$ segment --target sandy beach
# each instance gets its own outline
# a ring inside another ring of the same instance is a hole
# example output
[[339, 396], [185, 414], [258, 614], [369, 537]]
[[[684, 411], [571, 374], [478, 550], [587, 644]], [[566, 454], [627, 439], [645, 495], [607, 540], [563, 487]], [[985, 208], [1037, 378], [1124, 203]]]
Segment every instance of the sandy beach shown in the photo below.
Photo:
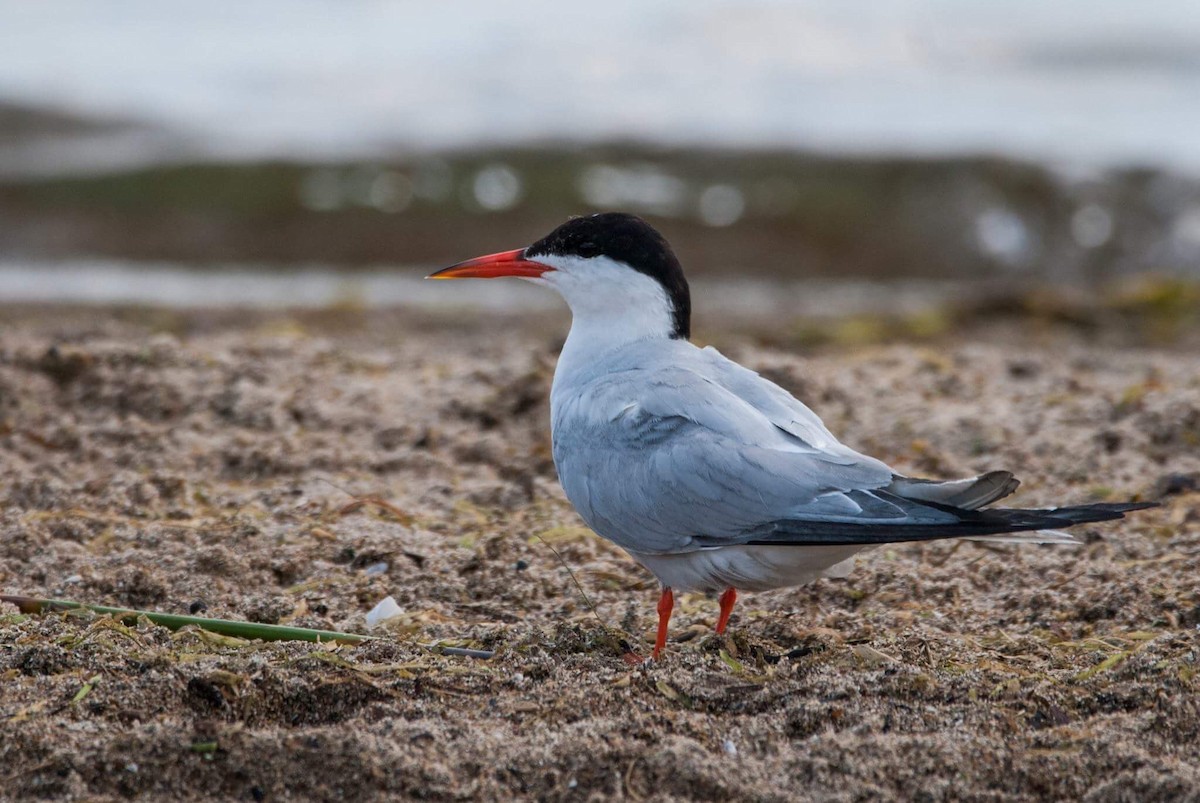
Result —
[[[648, 648], [657, 590], [652, 576], [583, 527], [558, 488], [549, 448], [547, 393], [565, 320], [560, 314], [458, 316], [395, 310], [248, 313], [22, 307], [3, 309], [0, 337], [0, 591], [170, 612], [366, 632], [365, 613], [390, 594], [404, 611], [366, 647], [254, 643], [81, 615], [24, 616], [0, 609], [0, 774], [5, 798], [376, 799], [391, 795], [431, 798], [626, 799], [1185, 800], [1200, 797], [1200, 596], [1200, 358], [1193, 349], [1098, 340], [1071, 328], [1002, 320], [922, 341], [768, 347], [746, 331], [709, 327], [700, 336], [806, 399], [846, 442], [908, 472], [941, 478], [1009, 467], [1025, 481], [1013, 502], [1029, 507], [1096, 500], [1159, 499], [1164, 506], [1119, 523], [1081, 528], [1078, 548], [943, 543], [865, 552], [850, 578], [743, 598], [727, 639], [713, 636], [716, 600], [684, 596], [663, 662], [631, 667], [621, 654]], [[440, 655], [422, 646], [433, 642], [495, 651], [490, 661]]]

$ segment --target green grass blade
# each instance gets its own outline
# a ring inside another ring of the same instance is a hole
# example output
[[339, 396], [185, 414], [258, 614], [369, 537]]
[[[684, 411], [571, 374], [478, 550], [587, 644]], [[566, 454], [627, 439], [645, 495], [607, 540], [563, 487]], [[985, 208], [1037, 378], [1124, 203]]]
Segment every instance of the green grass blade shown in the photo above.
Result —
[[66, 600], [42, 599], [29, 597], [0, 595], [0, 601], [13, 604], [26, 614], [35, 614], [63, 610], [87, 610], [100, 614], [108, 615], [127, 623], [143, 616], [156, 624], [175, 631], [189, 624], [220, 635], [268, 641], [336, 642], [346, 644], [356, 644], [376, 638], [371, 636], [333, 631], [207, 618], [80, 603]]

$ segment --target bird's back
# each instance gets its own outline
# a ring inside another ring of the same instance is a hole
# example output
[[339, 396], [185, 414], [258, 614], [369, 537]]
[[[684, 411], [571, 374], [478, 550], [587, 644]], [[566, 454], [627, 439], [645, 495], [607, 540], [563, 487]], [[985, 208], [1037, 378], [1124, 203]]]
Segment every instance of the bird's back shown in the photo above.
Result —
[[886, 485], [893, 475], [886, 465], [842, 446], [811, 411], [782, 389], [710, 349], [700, 349], [683, 340], [636, 342], [591, 358], [560, 363], [551, 396], [554, 459], [566, 494], [592, 528], [629, 550], [641, 552], [674, 552], [701, 548], [702, 541], [732, 539], [762, 523], [785, 516], [801, 507], [833, 515], [849, 512], [837, 491]]

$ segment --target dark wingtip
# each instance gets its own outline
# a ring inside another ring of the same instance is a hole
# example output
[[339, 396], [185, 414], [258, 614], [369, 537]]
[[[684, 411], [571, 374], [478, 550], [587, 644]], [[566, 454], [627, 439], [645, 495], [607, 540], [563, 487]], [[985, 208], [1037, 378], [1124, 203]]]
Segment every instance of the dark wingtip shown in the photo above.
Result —
[[1059, 508], [1059, 510], [1089, 510], [1110, 512], [1116, 514], [1120, 514], [1140, 510], [1161, 507], [1160, 502], [1150, 501], [1142, 501], [1140, 502], [1106, 503], [1099, 503]]
[[1050, 516], [1063, 518], [1073, 524], [1079, 524], [1121, 519], [1129, 512], [1159, 507], [1160, 503], [1147, 501], [1148, 502], [1100, 503], [1057, 508], [1041, 511]]
[[778, 520], [759, 527], [744, 543], [751, 545], [875, 545], [889, 543], [927, 541], [959, 537], [973, 537], [1042, 530], [1057, 530], [1079, 525], [1122, 519], [1126, 513], [1161, 506], [1155, 502], [1102, 503], [1047, 509], [995, 509], [967, 510], [930, 502], [907, 502], [914, 506], [941, 511], [957, 517], [957, 521], [941, 521], [916, 524], [893, 524], [873, 522], [839, 522], [800, 520]]

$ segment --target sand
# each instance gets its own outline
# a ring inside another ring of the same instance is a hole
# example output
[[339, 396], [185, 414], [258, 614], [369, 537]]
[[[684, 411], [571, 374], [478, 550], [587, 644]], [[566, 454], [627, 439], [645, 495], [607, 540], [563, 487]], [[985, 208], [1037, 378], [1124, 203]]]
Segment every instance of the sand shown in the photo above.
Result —
[[[741, 598], [727, 638], [714, 637], [715, 600], [683, 596], [663, 661], [631, 667], [622, 653], [649, 648], [657, 589], [650, 575], [584, 528], [559, 490], [550, 456], [547, 398], [563, 317], [433, 316], [400, 311], [269, 314], [8, 308], [0, 313], [0, 591], [182, 613], [366, 632], [365, 613], [390, 594], [404, 611], [366, 647], [248, 642], [82, 615], [24, 616], [0, 606], [0, 797], [71, 799], [429, 799], [1200, 800], [1200, 359], [1194, 349], [1133, 345], [1066, 328], [998, 320], [921, 342], [769, 349], [745, 332], [704, 329], [701, 336], [805, 398], [845, 441], [908, 472], [943, 478], [1009, 467], [1025, 481], [1014, 502], [1026, 506], [1101, 500], [1161, 499], [1163, 506], [1119, 523], [1080, 527], [1080, 547], [1017, 547], [953, 542], [866, 552], [849, 578]], [[490, 660], [445, 656], [421, 646], [436, 642], [495, 651]]]

